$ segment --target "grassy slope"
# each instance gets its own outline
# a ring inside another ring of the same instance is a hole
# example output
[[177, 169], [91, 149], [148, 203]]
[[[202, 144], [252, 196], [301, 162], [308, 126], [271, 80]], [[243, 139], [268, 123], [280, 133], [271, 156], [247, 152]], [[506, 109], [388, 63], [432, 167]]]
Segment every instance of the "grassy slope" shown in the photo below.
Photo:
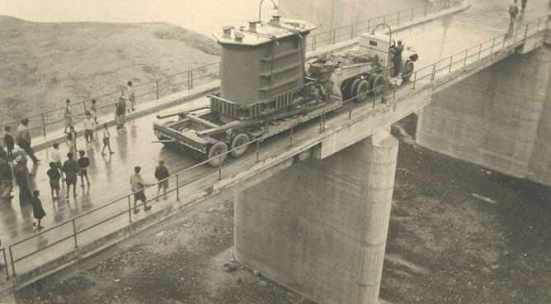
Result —
[[187, 68], [217, 61], [218, 49], [215, 42], [206, 37], [175, 26], [159, 23], [133, 24], [83, 23], [34, 23], [0, 15], [0, 89], [3, 93], [0, 97], [0, 120], [9, 119], [18, 119], [23, 116], [62, 106], [64, 99], [70, 98], [78, 102], [84, 98], [116, 90], [117, 86], [132, 78], [137, 84], [150, 81], [162, 75], [167, 75], [183, 71]]

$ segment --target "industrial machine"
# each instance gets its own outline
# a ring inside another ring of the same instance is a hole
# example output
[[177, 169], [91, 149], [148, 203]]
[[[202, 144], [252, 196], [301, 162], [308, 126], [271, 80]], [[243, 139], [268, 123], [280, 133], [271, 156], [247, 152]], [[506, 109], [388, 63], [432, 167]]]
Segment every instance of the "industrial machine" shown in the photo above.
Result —
[[306, 62], [306, 37], [316, 27], [303, 21], [283, 19], [274, 15], [269, 22], [255, 21], [239, 28], [225, 27], [221, 36], [216, 38], [222, 49], [222, 59], [220, 67], [221, 87], [220, 92], [209, 97], [210, 106], [190, 111], [158, 115], [159, 121], [154, 124], [154, 131], [160, 142], [177, 144], [208, 159], [211, 166], [220, 166], [228, 154], [236, 158], [245, 154], [250, 143], [257, 138], [268, 138], [342, 107], [345, 101], [365, 101], [370, 94], [380, 94], [392, 83], [386, 73], [390, 43], [387, 35], [363, 34], [359, 49], [342, 54], [326, 56]]

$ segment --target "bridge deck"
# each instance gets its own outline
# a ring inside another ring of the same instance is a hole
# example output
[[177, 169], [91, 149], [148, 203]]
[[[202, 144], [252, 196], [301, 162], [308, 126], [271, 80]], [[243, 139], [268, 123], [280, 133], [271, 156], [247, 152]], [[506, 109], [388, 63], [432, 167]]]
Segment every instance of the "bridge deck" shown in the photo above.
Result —
[[[152, 143], [154, 136], [152, 130], [153, 114], [128, 124], [127, 132], [119, 134], [112, 129], [112, 143], [115, 153], [112, 157], [104, 157], [100, 154], [101, 144], [93, 144], [88, 151], [92, 164], [90, 169], [91, 185], [90, 190], [85, 192], [79, 187], [79, 194], [76, 200], [53, 202], [49, 197], [49, 187], [45, 173], [49, 157], [47, 149], [37, 154], [43, 162], [35, 169], [36, 174], [34, 181], [41, 192], [47, 216], [44, 222], [46, 228], [56, 225], [74, 217], [82, 215], [116, 198], [125, 197], [129, 192], [129, 177], [135, 164], [143, 167], [143, 174], [149, 181], [154, 182], [153, 171], [158, 159], [164, 159], [172, 172], [187, 168], [198, 161], [173, 149], [165, 149], [159, 144]], [[509, 17], [504, 13], [489, 12], [486, 18], [474, 17], [468, 12], [460, 16], [449, 17], [444, 20], [429, 23], [398, 34], [398, 38], [415, 47], [420, 55], [418, 67], [428, 65], [467, 47], [472, 46], [506, 31]], [[14, 247], [14, 259], [22, 259], [17, 265], [17, 273], [24, 273], [72, 250], [75, 246], [72, 237], [73, 226], [68, 224]], [[22, 206], [16, 201], [0, 206], [0, 238], [4, 244], [11, 244], [34, 234], [32, 224], [32, 212], [29, 207]], [[128, 223], [128, 217], [123, 216], [117, 217], [97, 227], [93, 227], [94, 224], [113, 215], [126, 213], [128, 206], [120, 202], [76, 220], [75, 225], [79, 231], [91, 229], [79, 236], [79, 247], [90, 244], [98, 237], [107, 234]], [[180, 194], [193, 193], [191, 189], [208, 189], [218, 178], [217, 169], [201, 166], [180, 177], [179, 184], [191, 183], [182, 190]], [[260, 160], [270, 156], [276, 157], [290, 151], [291, 140], [287, 133], [263, 144], [260, 150]], [[230, 176], [256, 164], [257, 155], [253, 152], [238, 161], [230, 161], [223, 171], [223, 176]], [[293, 143], [305, 143], [319, 135], [319, 122], [314, 122], [296, 130], [293, 134]], [[327, 121], [328, 127], [340, 124], [344, 118], [337, 115]], [[49, 247], [53, 248], [24, 259], [26, 255], [33, 253], [38, 248]], [[542, 11], [533, 7], [526, 17], [528, 19]], [[144, 216], [143, 210], [139, 215], [133, 217], [134, 221]], [[206, 99], [202, 98], [193, 103], [206, 103]], [[381, 111], [388, 110], [388, 106], [378, 106]], [[149, 196], [154, 196], [155, 189], [148, 191]], [[174, 202], [174, 192], [168, 200]], [[62, 144], [63, 153], [67, 148]], [[171, 179], [173, 186], [176, 181]]]

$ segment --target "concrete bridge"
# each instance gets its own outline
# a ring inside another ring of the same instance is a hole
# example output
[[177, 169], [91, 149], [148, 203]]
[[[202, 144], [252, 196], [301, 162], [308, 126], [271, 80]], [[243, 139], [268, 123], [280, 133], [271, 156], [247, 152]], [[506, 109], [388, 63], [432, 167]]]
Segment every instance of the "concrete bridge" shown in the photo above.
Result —
[[[241, 263], [260, 271], [267, 277], [320, 303], [377, 303], [392, 199], [398, 143], [389, 133], [392, 124], [413, 113], [419, 113], [420, 121], [417, 136], [421, 144], [436, 148], [428, 139], [441, 136], [429, 122], [438, 120], [438, 111], [432, 110], [432, 104], [476, 75], [493, 72], [496, 67], [521, 58], [528, 58], [550, 40], [548, 15], [518, 24], [515, 31], [505, 36], [503, 29], [466, 27], [465, 17], [442, 14], [443, 20], [405, 29], [397, 35], [415, 47], [422, 56], [412, 83], [387, 93], [384, 101], [376, 99], [364, 104], [350, 105], [337, 113], [327, 113], [321, 120], [294, 128], [289, 134], [251, 144], [251, 152], [239, 160], [232, 160], [219, 169], [209, 168], [172, 150], [152, 151], [151, 115], [132, 123], [128, 134], [118, 135], [114, 159], [95, 157], [92, 169], [97, 171], [91, 193], [83, 193], [79, 200], [63, 206], [53, 202], [51, 209], [51, 228], [33, 236], [23, 217], [19, 218], [14, 207], [12, 224], [4, 218], [2, 225], [7, 228], [9, 244], [6, 254], [10, 277], [4, 286], [22, 286], [76, 262], [184, 208], [189, 208], [223, 191], [235, 191], [235, 254]], [[178, 174], [171, 177], [171, 195], [169, 200], [155, 203], [155, 213], [134, 215], [130, 212], [130, 196], [127, 190], [127, 179], [133, 165], [138, 164], [151, 171], [155, 158], [165, 158]], [[354, 45], [352, 40], [329, 48], [333, 52]], [[189, 107], [207, 102], [204, 97], [184, 105]], [[106, 201], [114, 196], [120, 197], [106, 204], [98, 205], [96, 201]], [[47, 181], [37, 178], [38, 187], [43, 187]], [[47, 160], [47, 149], [40, 155]]]

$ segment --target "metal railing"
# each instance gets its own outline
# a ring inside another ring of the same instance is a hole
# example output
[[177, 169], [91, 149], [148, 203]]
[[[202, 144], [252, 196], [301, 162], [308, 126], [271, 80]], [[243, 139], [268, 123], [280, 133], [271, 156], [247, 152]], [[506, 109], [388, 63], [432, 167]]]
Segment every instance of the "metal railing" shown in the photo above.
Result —
[[[307, 51], [314, 51], [322, 47], [353, 39], [363, 33], [368, 32], [380, 23], [386, 23], [392, 26], [398, 26], [415, 20], [462, 4], [465, 0], [440, 0], [418, 7], [407, 9], [381, 16], [375, 17], [352, 24], [320, 32], [313, 33], [309, 36], [306, 46]], [[203, 84], [219, 79], [219, 62], [215, 62], [159, 78], [149, 82], [134, 85], [137, 104], [153, 101], [174, 93], [191, 90]], [[72, 121], [78, 131], [78, 125], [84, 120], [85, 114], [91, 107], [91, 100], [96, 99], [98, 116], [114, 113], [115, 105], [121, 95], [121, 90], [117, 89], [97, 96], [78, 97], [82, 101], [76, 101], [72, 97]], [[60, 107], [37, 114], [24, 117], [29, 119], [30, 130], [33, 137], [46, 137], [53, 132], [57, 132], [65, 128], [64, 108]], [[14, 131], [19, 121], [13, 120], [2, 124], [3, 126], [10, 125]]]
[[[66, 221], [51, 227], [34, 235], [18, 241], [8, 246], [9, 256], [12, 275], [17, 277], [19, 263], [26, 261], [25, 265], [33, 265], [27, 261], [34, 256], [48, 254], [48, 250], [52, 250], [59, 254], [64, 252], [67, 254], [74, 253], [78, 254], [79, 248], [91, 244], [103, 236], [133, 224], [136, 220], [133, 210], [132, 198], [134, 194], [130, 193], [101, 206], [95, 208]], [[524, 25], [509, 36], [498, 36], [488, 40], [474, 47], [469, 48], [417, 70], [413, 76], [413, 80], [398, 88], [394, 87], [380, 96], [372, 96], [368, 104], [373, 109], [379, 106], [387, 106], [394, 103], [403, 96], [400, 92], [415, 92], [425, 88], [432, 88], [436, 85], [446, 83], [440, 81], [448, 76], [452, 76], [469, 71], [469, 67], [494, 58], [498, 55], [521, 46], [526, 40], [547, 30], [547, 24], [542, 17], [534, 22]], [[184, 201], [183, 197], [207, 191], [212, 191], [215, 184], [222, 179], [235, 176], [240, 172], [227, 161], [216, 169], [204, 165], [218, 158], [227, 156], [245, 146], [254, 148], [248, 156], [238, 160], [242, 166], [245, 161], [252, 166], [263, 160], [279, 155], [278, 152], [267, 153], [262, 149], [272, 146], [267, 138], [257, 138], [223, 153], [184, 169], [172, 175], [167, 179], [169, 183], [168, 195], [176, 198], [176, 202]], [[296, 130], [300, 125], [293, 125], [287, 133], [288, 144], [284, 150], [297, 145]], [[365, 118], [354, 114], [357, 109], [366, 109], [364, 105], [353, 107], [348, 107], [348, 120]], [[322, 113], [319, 119], [319, 134], [325, 132], [328, 113]], [[105, 223], [116, 222], [115, 226], [105, 230]], [[161, 196], [154, 195], [149, 202], [153, 204]], [[44, 238], [48, 239], [47, 244], [41, 244]], [[48, 258], [41, 257], [39, 261], [44, 262]]]

